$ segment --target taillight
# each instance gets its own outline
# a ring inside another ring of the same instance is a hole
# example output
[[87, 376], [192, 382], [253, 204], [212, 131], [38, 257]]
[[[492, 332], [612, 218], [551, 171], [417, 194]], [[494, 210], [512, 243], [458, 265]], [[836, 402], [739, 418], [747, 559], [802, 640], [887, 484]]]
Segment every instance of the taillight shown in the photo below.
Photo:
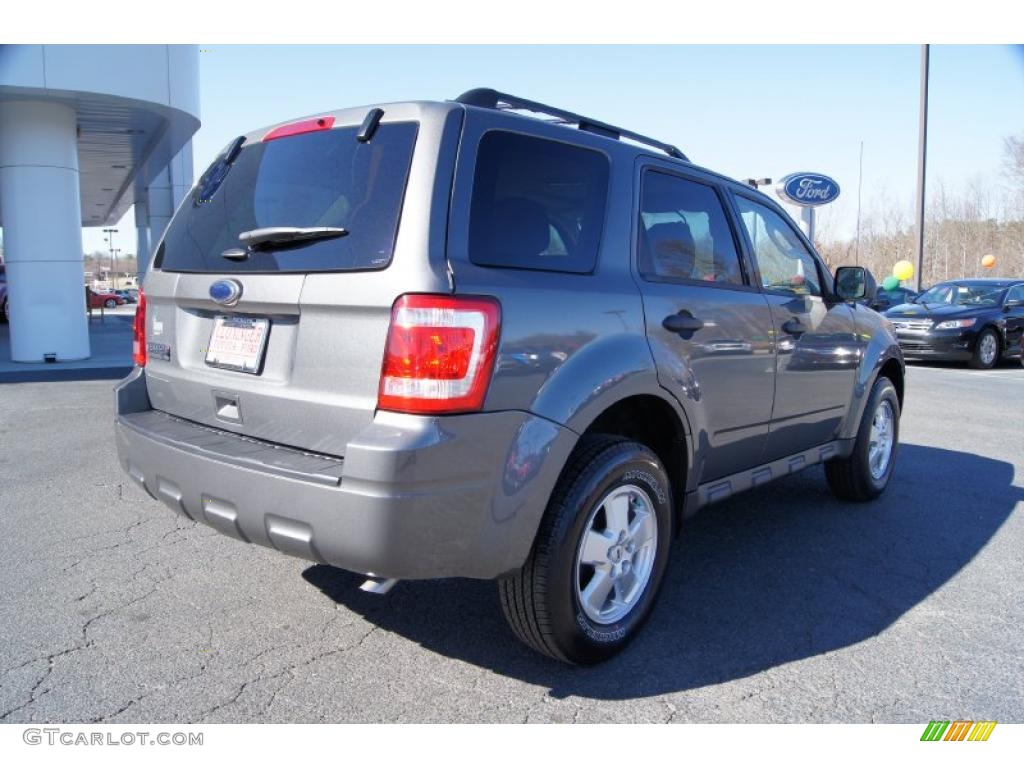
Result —
[[144, 367], [147, 363], [146, 332], [146, 299], [143, 291], [140, 287], [139, 294], [139, 299], [136, 312], [133, 323], [133, 359], [136, 366]]
[[394, 303], [386, 345], [379, 391], [378, 408], [411, 413], [441, 413], [479, 410], [483, 405], [493, 368], [498, 342], [500, 322], [500, 306], [494, 299], [427, 295], [404, 295]]
[[332, 116], [313, 118], [292, 123], [281, 126], [270, 131], [263, 137], [262, 141], [266, 142], [286, 137], [324, 130], [329, 130], [333, 125], [336, 119]]

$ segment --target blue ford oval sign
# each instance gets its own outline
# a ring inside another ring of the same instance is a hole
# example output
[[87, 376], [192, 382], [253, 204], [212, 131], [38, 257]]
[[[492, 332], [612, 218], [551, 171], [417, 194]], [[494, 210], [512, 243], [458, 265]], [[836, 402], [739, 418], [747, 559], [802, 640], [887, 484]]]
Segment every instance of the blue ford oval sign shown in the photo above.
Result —
[[242, 285], [236, 280], [229, 279], [225, 280], [219, 280], [211, 284], [209, 291], [210, 298], [219, 304], [226, 306], [233, 306], [238, 302], [242, 294]]
[[796, 205], [806, 207], [823, 205], [833, 201], [840, 195], [840, 187], [833, 179], [823, 174], [804, 172], [789, 174], [780, 181], [776, 189], [777, 194], [786, 201]]

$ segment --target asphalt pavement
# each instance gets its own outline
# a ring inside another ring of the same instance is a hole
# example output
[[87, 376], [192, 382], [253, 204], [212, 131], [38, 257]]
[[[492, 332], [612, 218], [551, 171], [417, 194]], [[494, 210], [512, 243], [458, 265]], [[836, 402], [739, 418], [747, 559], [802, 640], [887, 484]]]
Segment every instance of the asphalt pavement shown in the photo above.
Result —
[[832, 498], [818, 467], [700, 512], [676, 543], [658, 606], [643, 634], [617, 659], [596, 668], [572, 668], [541, 658], [519, 644], [504, 624], [493, 584], [468, 580], [401, 583], [384, 598], [360, 592], [358, 576], [242, 543], [185, 520], [146, 496], [123, 475], [114, 455], [110, 380], [0, 384], [0, 722], [425, 722], [501, 721], [574, 722], [925, 722], [936, 719], [1024, 721], [1024, 371], [1015, 363], [987, 373], [940, 365], [911, 365], [895, 477], [883, 499], [868, 505], [846, 504]]

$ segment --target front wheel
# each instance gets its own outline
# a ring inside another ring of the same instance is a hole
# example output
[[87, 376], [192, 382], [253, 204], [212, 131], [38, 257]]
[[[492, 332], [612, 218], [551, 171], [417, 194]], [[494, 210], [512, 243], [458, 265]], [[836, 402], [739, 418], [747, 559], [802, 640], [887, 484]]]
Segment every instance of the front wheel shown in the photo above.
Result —
[[989, 328], [983, 331], [978, 338], [976, 343], [974, 352], [969, 364], [972, 368], [985, 370], [992, 368], [998, 360], [1000, 348], [999, 338], [993, 329]]
[[498, 582], [503, 613], [517, 636], [530, 647], [550, 657], [576, 664], [594, 664], [615, 655], [635, 636], [652, 609], [667, 564], [672, 534], [672, 507], [670, 482], [656, 454], [639, 443], [611, 436], [586, 436], [571, 457], [553, 493], [528, 560], [519, 572]]
[[113, 308], [117, 306], [116, 300], [112, 299], [107, 299], [105, 302], [105, 307], [108, 308]]
[[862, 502], [875, 499], [885, 490], [892, 475], [895, 462], [899, 431], [900, 405], [895, 388], [888, 378], [880, 376], [874, 384], [859, 427], [852, 453], [847, 457], [831, 460], [825, 463], [826, 478], [834, 494], [846, 500]]

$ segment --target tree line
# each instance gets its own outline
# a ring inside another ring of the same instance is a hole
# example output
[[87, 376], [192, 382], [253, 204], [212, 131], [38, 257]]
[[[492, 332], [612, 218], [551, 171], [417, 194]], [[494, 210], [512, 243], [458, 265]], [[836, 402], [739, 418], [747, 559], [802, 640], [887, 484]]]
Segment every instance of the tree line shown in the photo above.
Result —
[[[96, 250], [89, 254], [85, 254], [83, 258], [83, 270], [97, 276], [102, 271], [111, 270], [112, 261], [109, 251]], [[138, 269], [136, 256], [132, 254], [117, 255], [116, 264], [116, 272], [121, 273], [136, 273]]]
[[[941, 180], [930, 183], [926, 207], [924, 257], [922, 284], [926, 286], [949, 279], [968, 277], [1024, 277], [1024, 139], [1024, 134], [1004, 140], [1004, 172], [997, 184], [978, 176], [959, 190], [952, 190]], [[891, 273], [893, 265], [901, 259], [916, 261], [917, 228], [912, 204], [895, 202], [883, 195], [861, 216], [859, 247], [856, 237], [832, 238], [827, 229], [818, 232], [816, 245], [830, 267], [858, 263], [869, 268], [880, 282]], [[989, 270], [981, 266], [981, 259], [989, 253], [996, 258], [995, 266]]]

